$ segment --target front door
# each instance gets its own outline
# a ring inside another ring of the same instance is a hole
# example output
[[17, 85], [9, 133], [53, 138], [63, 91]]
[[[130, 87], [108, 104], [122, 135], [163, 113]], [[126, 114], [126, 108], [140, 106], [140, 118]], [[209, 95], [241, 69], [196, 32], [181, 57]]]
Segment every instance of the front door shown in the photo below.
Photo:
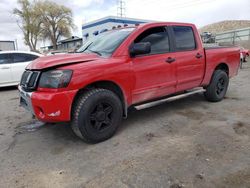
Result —
[[7, 54], [3, 53], [5, 54], [0, 54], [0, 86], [3, 85], [7, 85], [11, 83], [12, 82], [11, 69], [11, 60], [9, 54], [5, 53]]
[[151, 53], [149, 54], [137, 56], [132, 59], [132, 70], [134, 70], [135, 80], [135, 84], [133, 92], [132, 90], [133, 100], [133, 104], [138, 103], [149, 100], [164, 96], [169, 94], [175, 92], [176, 87], [175, 64], [167, 62], [167, 58], [171, 56], [170, 53], [170, 49], [168, 33], [165, 27], [156, 27], [147, 30], [137, 37], [134, 43], [143, 42], [150, 42], [151, 46]]

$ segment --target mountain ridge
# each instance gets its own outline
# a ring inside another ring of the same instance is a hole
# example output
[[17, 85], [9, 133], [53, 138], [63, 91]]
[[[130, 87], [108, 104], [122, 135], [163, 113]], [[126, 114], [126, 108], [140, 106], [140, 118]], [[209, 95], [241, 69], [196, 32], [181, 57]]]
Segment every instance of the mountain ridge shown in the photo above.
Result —
[[199, 29], [200, 32], [210, 32], [216, 34], [216, 33], [220, 33], [232, 30], [240, 29], [250, 27], [250, 20], [225, 20], [223, 21], [218, 22], [210, 24], [209, 24], [200, 28]]

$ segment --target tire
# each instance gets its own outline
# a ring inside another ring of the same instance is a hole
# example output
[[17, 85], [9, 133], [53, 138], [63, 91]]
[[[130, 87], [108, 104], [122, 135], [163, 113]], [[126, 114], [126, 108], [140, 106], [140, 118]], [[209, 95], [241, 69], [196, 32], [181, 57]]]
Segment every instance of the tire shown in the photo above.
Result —
[[204, 94], [206, 99], [211, 102], [217, 102], [221, 101], [224, 97], [227, 91], [227, 90], [229, 83], [229, 78], [226, 72], [222, 70], [216, 70], [213, 75], [212, 79], [210, 83], [206, 89], [205, 93]]
[[75, 134], [86, 142], [91, 143], [96, 143], [101, 142], [108, 139], [114, 135], [121, 122], [122, 118], [123, 110], [121, 101], [118, 96], [109, 90], [103, 89], [93, 89], [85, 92], [80, 96], [73, 107], [72, 116], [71, 128]]

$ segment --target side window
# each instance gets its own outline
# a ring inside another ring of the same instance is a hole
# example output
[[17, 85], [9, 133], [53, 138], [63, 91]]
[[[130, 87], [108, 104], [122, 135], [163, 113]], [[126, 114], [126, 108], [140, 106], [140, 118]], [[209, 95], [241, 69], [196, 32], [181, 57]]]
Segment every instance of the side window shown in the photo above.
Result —
[[0, 65], [3, 64], [7, 64], [11, 63], [11, 60], [9, 54], [0, 54]]
[[14, 53], [12, 54], [13, 60], [14, 63], [25, 62], [26, 60], [25, 54], [19, 53]]
[[19, 53], [14, 53], [13, 55], [12, 53], [14, 63], [25, 62], [31, 61], [37, 58], [37, 56], [31, 54]]
[[32, 54], [26, 54], [26, 60], [28, 61], [32, 61], [40, 57]]
[[196, 48], [196, 45], [193, 30], [191, 27], [183, 26], [175, 26], [173, 27], [174, 37], [175, 35], [176, 48], [178, 51], [182, 51], [193, 50]]
[[154, 27], [156, 28], [152, 28], [145, 31], [135, 39], [134, 43], [145, 42], [150, 42], [151, 44], [151, 53], [149, 54], [156, 54], [165, 53], [170, 51], [168, 34], [165, 28], [166, 27]]

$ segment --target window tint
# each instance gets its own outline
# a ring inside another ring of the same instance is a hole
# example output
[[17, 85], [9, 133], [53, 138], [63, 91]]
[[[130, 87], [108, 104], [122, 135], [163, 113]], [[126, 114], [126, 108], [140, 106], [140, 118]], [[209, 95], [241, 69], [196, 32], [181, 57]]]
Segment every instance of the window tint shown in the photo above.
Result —
[[173, 27], [173, 28], [176, 44], [176, 48], [178, 51], [193, 50], [196, 48], [195, 42], [194, 35], [193, 31], [191, 27], [180, 26], [177, 26]]
[[151, 54], [153, 54], [164, 53], [169, 52], [169, 40], [168, 35], [165, 28], [163, 27], [155, 27], [157, 28], [152, 28], [145, 31], [140, 35], [137, 38], [134, 42], [136, 43], [143, 42], [150, 42], [151, 44]]
[[38, 58], [39, 58], [39, 56], [30, 54], [26, 54], [27, 61], [32, 61]]
[[9, 54], [0, 54], [0, 64], [6, 64], [11, 63], [11, 60]]
[[12, 55], [14, 63], [22, 62], [26, 62], [34, 60], [37, 58], [38, 58], [38, 56], [30, 54], [20, 53], [16, 53], [12, 54]]

